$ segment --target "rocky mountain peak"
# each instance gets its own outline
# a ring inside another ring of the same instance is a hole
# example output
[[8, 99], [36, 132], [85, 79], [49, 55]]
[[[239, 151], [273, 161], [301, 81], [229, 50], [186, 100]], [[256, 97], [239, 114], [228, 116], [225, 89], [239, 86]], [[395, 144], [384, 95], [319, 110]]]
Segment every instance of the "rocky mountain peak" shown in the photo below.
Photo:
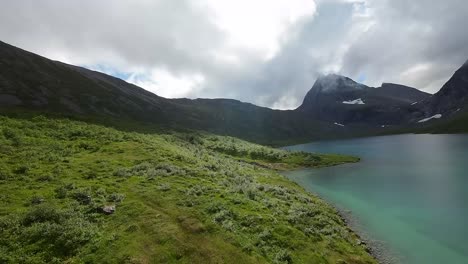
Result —
[[311, 91], [326, 93], [330, 93], [338, 91], [352, 90], [361, 89], [365, 88], [366, 86], [358, 83], [347, 77], [341, 75], [335, 74], [328, 74], [319, 76], [312, 88]]

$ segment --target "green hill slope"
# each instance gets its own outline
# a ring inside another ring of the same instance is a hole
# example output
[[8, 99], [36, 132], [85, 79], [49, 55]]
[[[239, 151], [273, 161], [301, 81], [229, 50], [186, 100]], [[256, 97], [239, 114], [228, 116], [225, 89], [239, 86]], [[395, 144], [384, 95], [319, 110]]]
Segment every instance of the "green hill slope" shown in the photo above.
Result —
[[111, 128], [63, 119], [50, 119], [42, 116], [22, 119], [0, 116], [0, 263], [376, 263], [332, 207], [281, 176], [273, 169], [287, 169], [305, 166], [323, 166], [356, 161], [355, 157], [325, 156], [282, 151], [248, 143], [237, 139], [211, 135], [174, 133], [147, 134], [119, 131]]

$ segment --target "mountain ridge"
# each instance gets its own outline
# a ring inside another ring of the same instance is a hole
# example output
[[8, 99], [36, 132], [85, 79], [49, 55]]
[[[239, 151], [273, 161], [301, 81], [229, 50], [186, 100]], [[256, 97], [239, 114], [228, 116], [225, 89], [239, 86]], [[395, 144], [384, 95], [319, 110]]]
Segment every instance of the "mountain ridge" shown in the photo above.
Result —
[[203, 130], [215, 133], [240, 137], [247, 140], [267, 144], [276, 144], [280, 142], [289, 142], [290, 138], [307, 140], [306, 139], [322, 137], [321, 134], [334, 129], [333, 125], [327, 124], [316, 125], [316, 122], [288, 111], [274, 110], [234, 100], [206, 99], [167, 99], [156, 95], [139, 87], [112, 76], [80, 67], [57, 62], [23, 50], [5, 43], [0, 43], [0, 97], [13, 103], [0, 105], [4, 112], [14, 108], [20, 110], [77, 115], [82, 116], [96, 116], [102, 119], [110, 118], [131, 120], [159, 126], [175, 128]]
[[[99, 72], [51, 60], [0, 41], [0, 110], [4, 112], [13, 109], [50, 113], [58, 113], [82, 116], [97, 116], [103, 119], [130, 120], [157, 126], [176, 128], [202, 130], [223, 135], [230, 135], [254, 142], [271, 145], [279, 145], [303, 142], [313, 140], [352, 137], [390, 133], [395, 129], [418, 127], [417, 121], [429, 117], [435, 104], [444, 104], [444, 88], [433, 96], [414, 88], [398, 84], [383, 83], [381, 87], [375, 88], [358, 83], [347, 77], [335, 74], [324, 75], [320, 76], [305, 96], [302, 105], [293, 110], [276, 110], [233, 99], [209, 99], [205, 98], [191, 99], [184, 98], [172, 99], [164, 98], [118, 78]], [[464, 85], [466, 67], [462, 67], [445, 85]], [[468, 89], [460, 89], [461, 93], [468, 94]]]

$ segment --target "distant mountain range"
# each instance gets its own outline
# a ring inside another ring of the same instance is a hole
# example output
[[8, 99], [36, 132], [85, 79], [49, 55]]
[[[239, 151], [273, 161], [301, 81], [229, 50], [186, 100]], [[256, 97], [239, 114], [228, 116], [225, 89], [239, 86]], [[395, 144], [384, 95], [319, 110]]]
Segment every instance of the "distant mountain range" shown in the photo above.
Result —
[[0, 41], [0, 112], [7, 114], [19, 112], [28, 112], [65, 115], [80, 118], [91, 118], [112, 123], [136, 122], [150, 126], [158, 126], [176, 129], [193, 129], [237, 137], [264, 144], [281, 145], [311, 140], [395, 133], [400, 131], [467, 132], [468, 78], [468, 63], [464, 64], [442, 88], [437, 94], [431, 95], [410, 87], [396, 84], [384, 83], [380, 88], [373, 88], [355, 82], [349, 78], [337, 75], [326, 75], [319, 78], [305, 97], [302, 105], [294, 110], [275, 110], [229, 99], [169, 99], [161, 97], [120, 79], [98, 72], [48, 59], [4, 43]]

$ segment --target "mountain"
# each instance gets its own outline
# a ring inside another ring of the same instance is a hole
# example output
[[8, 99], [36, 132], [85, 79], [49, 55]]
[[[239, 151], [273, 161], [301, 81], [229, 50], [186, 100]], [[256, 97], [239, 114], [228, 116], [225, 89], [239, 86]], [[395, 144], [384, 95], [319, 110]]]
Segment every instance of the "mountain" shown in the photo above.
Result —
[[[227, 99], [168, 99], [160, 97], [111, 76], [47, 59], [0, 42], [0, 180], [2, 201], [0, 205], [0, 263], [322, 263], [376, 263], [367, 246], [350, 228], [334, 208], [281, 175], [278, 171], [312, 167], [329, 166], [358, 161], [358, 158], [336, 155], [321, 155], [270, 148], [234, 138], [189, 130], [197, 129], [232, 135], [255, 141], [275, 144], [328, 136], [339, 130], [335, 125], [308, 119], [294, 111], [279, 111]], [[163, 129], [163, 133], [141, 133], [139, 124]], [[132, 132], [107, 126], [120, 126], [128, 123]]]
[[443, 86], [439, 91], [430, 98], [421, 103], [421, 117], [424, 117], [423, 121], [429, 118], [431, 118], [433, 124], [431, 124], [425, 127], [425, 132], [442, 133], [468, 133], [468, 60], [454, 74]]
[[311, 117], [324, 121], [335, 122], [342, 124], [362, 124], [375, 126], [390, 125], [400, 125], [407, 122], [413, 111], [412, 104], [426, 99], [431, 96], [414, 88], [401, 85], [388, 83], [384, 83], [381, 87], [375, 88], [360, 84], [347, 77], [331, 74], [319, 78], [307, 94], [302, 104], [297, 110]]
[[0, 102], [2, 107], [21, 107], [33, 110], [72, 113], [85, 115], [100, 114], [122, 118], [137, 118], [143, 120], [154, 120], [162, 118], [160, 112], [171, 107], [165, 100], [141, 88], [118, 79], [98, 72], [91, 71], [78, 67], [47, 59], [1, 42], [0, 43]]
[[129, 121], [178, 129], [192, 129], [203, 130], [219, 134], [234, 136], [265, 144], [284, 144], [305, 141], [315, 138], [325, 138], [330, 135], [345, 134], [332, 124], [311, 120], [292, 111], [280, 111], [228, 99], [168, 99], [160, 97], [141, 88], [117, 78], [98, 72], [48, 59], [7, 44], [0, 41], [0, 111], [5, 112], [30, 111], [45, 113], [57, 113], [86, 118], [92, 117], [109, 123], [118, 124]]
[[457, 70], [447, 83], [432, 97], [429, 103], [430, 105], [430, 109], [433, 114], [444, 114], [453, 113], [457, 111], [464, 109], [468, 104], [468, 60], [461, 68]]
[[[433, 96], [413, 88], [397, 84], [385, 83], [376, 88], [360, 84], [347, 77], [334, 74], [320, 76], [305, 97], [301, 106], [294, 110], [281, 111], [229, 99], [169, 99], [161, 97], [120, 79], [98, 72], [48, 59], [2, 42], [0, 42], [0, 113], [8, 114], [26, 112], [51, 114], [89, 120], [109, 125], [134, 129], [139, 126], [151, 129], [201, 130], [221, 135], [228, 135], [267, 145], [287, 145], [315, 140], [351, 137], [414, 131], [423, 128], [435, 131], [434, 124], [442, 124], [436, 131], [441, 131], [445, 122], [462, 116], [467, 102], [468, 63], [462, 66], [440, 91]], [[467, 131], [463, 125], [456, 125], [456, 131]]]

